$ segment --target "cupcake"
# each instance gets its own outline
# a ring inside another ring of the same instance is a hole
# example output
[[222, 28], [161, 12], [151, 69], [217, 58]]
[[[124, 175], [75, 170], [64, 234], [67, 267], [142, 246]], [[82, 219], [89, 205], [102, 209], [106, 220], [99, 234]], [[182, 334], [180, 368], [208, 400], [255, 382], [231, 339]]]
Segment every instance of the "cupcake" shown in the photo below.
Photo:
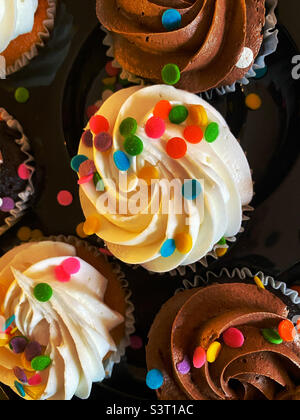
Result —
[[33, 157], [29, 154], [30, 148], [28, 140], [24, 133], [22, 128], [19, 123], [15, 120], [2, 108], [0, 108], [0, 205], [0, 235], [4, 233], [7, 229], [15, 224], [24, 213], [30, 204], [31, 199], [34, 197], [33, 173], [34, 175]]
[[[108, 34], [106, 42], [112, 48], [109, 52], [124, 71], [125, 75], [133, 80], [138, 78], [155, 83], [162, 83], [162, 68], [170, 63], [176, 64], [181, 72], [181, 78], [176, 87], [196, 93], [206, 92], [214, 88], [232, 87], [238, 80], [248, 84], [246, 77], [255, 75], [253, 67], [264, 68], [264, 57], [273, 52], [277, 46], [277, 34], [274, 30], [276, 22], [274, 11], [278, 0], [241, 0], [205, 1], [201, 0], [157, 3], [149, 1], [137, 2], [130, 0], [120, 2], [108, 0], [97, 0], [97, 13], [99, 20]], [[115, 13], [116, 8], [119, 12]]]
[[27, 64], [34, 57], [38, 54], [38, 47], [44, 46], [45, 42], [50, 36], [50, 32], [53, 27], [56, 8], [56, 0], [27, 0], [23, 1], [15, 0], [3, 0], [1, 5], [0, 14], [0, 78], [4, 78], [9, 75], [15, 72]]
[[129, 340], [127, 335], [133, 332], [132, 304], [128, 301], [129, 295], [116, 272], [104, 258], [92, 248], [74, 238], [59, 237], [54, 240], [26, 243], [11, 250], [0, 259], [0, 284], [2, 332], [0, 336], [0, 381], [27, 399], [40, 400], [70, 400], [74, 395], [84, 400], [89, 397], [93, 383], [102, 381], [111, 374], [113, 365], [119, 361]]
[[298, 334], [291, 319], [295, 310], [299, 314], [300, 299], [295, 297], [296, 293], [288, 290], [284, 284], [278, 284], [267, 277], [264, 282], [256, 276], [257, 285], [246, 275], [241, 276], [234, 273], [229, 277], [224, 273], [215, 283], [205, 287], [188, 289], [178, 293], [165, 304], [156, 317], [149, 333], [149, 342], [146, 348], [148, 373], [147, 378], [148, 386], [156, 390], [158, 398], [162, 400], [283, 400], [299, 399], [300, 371], [300, 348]]
[[125, 263], [141, 265], [149, 271], [162, 273], [200, 261], [205, 263], [208, 255], [218, 256], [227, 250], [227, 238], [233, 241], [242, 228], [243, 211], [251, 201], [253, 194], [253, 186], [250, 169], [245, 154], [221, 115], [211, 105], [195, 95], [164, 84], [143, 88], [136, 86], [120, 90], [108, 98], [89, 122], [82, 136], [78, 154], [71, 161], [72, 168], [78, 173], [81, 204], [86, 219], [84, 228], [87, 235], [95, 234], [104, 241], [112, 254]]

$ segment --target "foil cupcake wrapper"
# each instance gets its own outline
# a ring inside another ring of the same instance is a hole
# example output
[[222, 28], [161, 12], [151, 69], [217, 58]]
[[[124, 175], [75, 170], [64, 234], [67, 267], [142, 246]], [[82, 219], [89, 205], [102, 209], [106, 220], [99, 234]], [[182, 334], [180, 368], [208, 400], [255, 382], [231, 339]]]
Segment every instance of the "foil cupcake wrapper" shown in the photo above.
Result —
[[134, 305], [131, 301], [132, 292], [129, 289], [129, 285], [125, 275], [118, 264], [110, 260], [104, 255], [94, 246], [83, 240], [73, 236], [68, 236], [60, 235], [58, 236], [51, 236], [47, 238], [43, 238], [42, 240], [49, 240], [59, 242], [64, 242], [74, 246], [82, 246], [97, 257], [102, 256], [112, 266], [112, 270], [119, 280], [124, 291], [126, 306], [127, 307], [125, 317], [125, 335], [117, 347], [117, 351], [111, 354], [111, 356], [105, 361], [104, 365], [106, 373], [106, 378], [110, 378], [113, 370], [114, 365], [120, 363], [121, 359], [125, 355], [126, 349], [130, 344], [130, 337], [135, 331]]
[[28, 207], [28, 202], [35, 192], [32, 180], [32, 176], [35, 171], [34, 167], [32, 166], [34, 159], [30, 153], [30, 145], [28, 140], [24, 133], [23, 129], [19, 122], [15, 120], [12, 116], [7, 113], [5, 109], [0, 108], [0, 115], [10, 128], [14, 129], [21, 133], [22, 137], [20, 139], [16, 139], [15, 142], [20, 146], [21, 150], [27, 157], [25, 161], [23, 162], [32, 175], [29, 179], [25, 190], [19, 193], [19, 201], [15, 203], [15, 208], [8, 213], [9, 215], [5, 220], [5, 224], [2, 226], [0, 226], [0, 236], [4, 233], [16, 223], [17, 223], [24, 214]]
[[[200, 96], [204, 96], [208, 99], [211, 99], [214, 92], [215, 92], [220, 96], [230, 93], [235, 92], [236, 88], [236, 85], [245, 85], [249, 84], [249, 79], [255, 77], [257, 70], [265, 68], [265, 61], [266, 57], [272, 54], [276, 51], [278, 44], [278, 30], [276, 30], [277, 20], [275, 12], [279, 0], [266, 0], [266, 19], [263, 31], [264, 34], [263, 41], [260, 51], [252, 67], [244, 77], [240, 80], [231, 85], [221, 87], [212, 89], [206, 92], [200, 93]], [[146, 81], [128, 71], [123, 69], [114, 56], [114, 49], [112, 36], [108, 30], [102, 26], [101, 27], [106, 34], [103, 44], [109, 48], [106, 53], [108, 57], [113, 59], [113, 66], [122, 70], [120, 77], [134, 84], [138, 84], [143, 86], [147, 84]]]
[[37, 35], [39, 35], [40, 41], [34, 45], [25, 53], [12, 65], [6, 68], [6, 63], [4, 57], [0, 55], [0, 79], [4, 79], [8, 76], [18, 71], [27, 65], [32, 59], [38, 55], [39, 51], [38, 49], [44, 47], [47, 41], [50, 37], [51, 32], [54, 26], [54, 22], [56, 11], [56, 0], [48, 0], [47, 19], [43, 22], [44, 26], [44, 30]]

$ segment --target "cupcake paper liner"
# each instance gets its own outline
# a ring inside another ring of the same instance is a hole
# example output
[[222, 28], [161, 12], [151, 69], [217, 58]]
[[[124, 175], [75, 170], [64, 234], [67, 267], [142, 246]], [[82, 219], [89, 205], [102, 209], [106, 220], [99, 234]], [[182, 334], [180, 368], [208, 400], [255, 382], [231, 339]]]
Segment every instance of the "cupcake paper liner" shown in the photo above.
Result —
[[44, 47], [47, 41], [50, 37], [50, 34], [54, 26], [54, 22], [56, 11], [56, 0], [48, 0], [47, 19], [43, 22], [44, 26], [44, 31], [39, 33], [40, 41], [34, 45], [25, 53], [12, 65], [6, 69], [6, 65], [5, 58], [0, 55], [0, 79], [4, 79], [8, 76], [18, 71], [27, 65], [32, 59], [38, 55], [38, 48]]
[[[249, 79], [255, 77], [257, 70], [265, 68], [265, 58], [276, 51], [278, 44], [278, 30], [276, 30], [277, 20], [275, 12], [278, 2], [278, 0], [266, 0], [266, 16], [265, 25], [263, 31], [263, 42], [259, 53], [252, 67], [244, 77], [240, 80], [231, 85], [221, 87], [212, 89], [206, 92], [200, 93], [200, 96], [204, 95], [210, 100], [214, 92], [221, 96], [225, 94], [235, 92], [237, 84], [244, 85], [249, 84]], [[106, 33], [103, 43], [108, 49], [106, 53], [108, 57], [112, 58], [114, 67], [122, 69], [121, 76], [122, 79], [126, 79], [130, 82], [134, 84], [146, 85], [148, 82], [128, 71], [123, 69], [114, 56], [114, 49], [112, 36], [108, 30], [101, 25], [102, 30]]]
[[21, 150], [27, 157], [25, 161], [23, 162], [32, 174], [28, 181], [26, 188], [23, 192], [19, 193], [19, 201], [15, 203], [15, 208], [9, 212], [10, 216], [5, 219], [5, 225], [0, 226], [0, 236], [4, 233], [17, 222], [21, 218], [28, 207], [28, 202], [30, 198], [34, 195], [35, 189], [32, 180], [32, 176], [35, 171], [34, 167], [32, 165], [34, 159], [29, 152], [30, 152], [30, 147], [29, 142], [27, 138], [24, 133], [23, 129], [19, 122], [7, 113], [5, 109], [0, 108], [0, 115], [10, 128], [14, 129], [21, 133], [22, 137], [20, 139], [16, 139], [15, 142], [20, 146]]

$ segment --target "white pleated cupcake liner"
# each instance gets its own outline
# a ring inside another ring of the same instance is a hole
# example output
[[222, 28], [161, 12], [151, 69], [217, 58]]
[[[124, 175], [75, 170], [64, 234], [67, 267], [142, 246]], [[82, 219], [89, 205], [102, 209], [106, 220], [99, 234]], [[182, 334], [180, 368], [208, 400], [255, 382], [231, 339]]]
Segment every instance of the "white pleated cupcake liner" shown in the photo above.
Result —
[[42, 240], [49, 240], [59, 242], [63, 242], [74, 246], [83, 247], [96, 257], [102, 256], [112, 266], [112, 271], [117, 277], [121, 285], [124, 292], [126, 305], [125, 321], [125, 335], [121, 341], [117, 346], [116, 352], [113, 352], [109, 358], [104, 362], [104, 366], [106, 373], [106, 379], [111, 377], [114, 365], [120, 363], [121, 359], [125, 355], [126, 349], [130, 344], [130, 337], [135, 331], [134, 305], [131, 301], [132, 294], [129, 288], [129, 285], [125, 275], [118, 263], [108, 260], [107, 256], [103, 255], [96, 247], [83, 240], [73, 236], [57, 235], [59, 236], [51, 236], [47, 238], [43, 238]]
[[0, 236], [4, 233], [10, 228], [15, 225], [24, 214], [28, 207], [28, 202], [35, 192], [35, 189], [33, 185], [32, 179], [35, 169], [32, 165], [34, 163], [34, 159], [30, 152], [30, 146], [28, 138], [25, 135], [22, 127], [19, 122], [15, 120], [12, 116], [8, 114], [6, 110], [0, 107], [0, 115], [4, 121], [5, 121], [9, 128], [17, 131], [21, 134], [21, 138], [15, 140], [16, 144], [20, 147], [21, 151], [25, 154], [26, 158], [24, 162], [23, 162], [28, 170], [30, 171], [31, 175], [27, 183], [25, 190], [18, 194], [20, 200], [15, 203], [15, 208], [8, 213], [9, 215], [5, 220], [5, 224], [2, 226], [0, 226]]
[[[256, 76], [256, 71], [265, 68], [266, 64], [265, 61], [266, 57], [272, 54], [276, 51], [278, 44], [278, 30], [276, 30], [277, 20], [275, 12], [279, 0], [266, 0], [266, 16], [265, 25], [263, 31], [263, 42], [259, 53], [252, 67], [244, 77], [240, 80], [231, 85], [221, 87], [212, 89], [206, 92], [203, 92], [198, 95], [203, 96], [210, 100], [215, 91], [220, 97], [226, 94], [235, 92], [237, 84], [244, 86], [249, 84], [250, 79]], [[109, 58], [113, 59], [113, 66], [122, 70], [120, 76], [123, 79], [127, 80], [131, 83], [146, 86], [148, 82], [128, 71], [123, 69], [122, 67], [115, 58], [114, 51], [113, 39], [109, 31], [102, 25], [101, 28], [106, 34], [103, 44], [109, 48], [106, 53]]]
[[4, 56], [0, 56], [0, 79], [4, 79], [8, 76], [18, 71], [27, 65], [28, 65], [31, 60], [39, 54], [39, 48], [44, 47], [47, 41], [50, 37], [51, 32], [54, 26], [54, 23], [56, 11], [56, 0], [48, 0], [47, 19], [43, 22], [44, 26], [44, 30], [38, 34], [40, 39], [40, 41], [34, 45], [26, 52], [12, 65], [6, 68], [6, 62]]

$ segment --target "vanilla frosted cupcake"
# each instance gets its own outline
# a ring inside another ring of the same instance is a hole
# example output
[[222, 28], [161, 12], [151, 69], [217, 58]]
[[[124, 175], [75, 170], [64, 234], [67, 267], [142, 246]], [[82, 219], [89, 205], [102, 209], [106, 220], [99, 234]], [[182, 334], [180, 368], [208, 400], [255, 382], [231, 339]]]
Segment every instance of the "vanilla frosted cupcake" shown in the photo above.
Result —
[[11, 250], [0, 259], [0, 296], [2, 304], [0, 321], [1, 325], [0, 344], [0, 382], [9, 386], [26, 399], [70, 400], [74, 395], [85, 400], [89, 397], [93, 383], [101, 381], [110, 374], [114, 363], [119, 361], [124, 352], [128, 339], [127, 334], [132, 331], [132, 308], [128, 302], [128, 298], [117, 276], [101, 255], [95, 254], [84, 243], [69, 239], [69, 243], [58, 240], [24, 244]]
[[78, 154], [72, 160], [71, 166], [79, 175], [80, 195], [82, 208], [86, 217], [85, 230], [87, 234], [95, 233], [106, 242], [108, 249], [119, 259], [130, 264], [140, 264], [152, 272], [167, 272], [180, 266], [194, 263], [202, 259], [215, 249], [216, 244], [225, 243], [225, 239], [234, 237], [240, 231], [243, 217], [243, 207], [249, 204], [253, 195], [253, 187], [249, 165], [243, 151], [221, 115], [210, 105], [196, 95], [164, 85], [158, 85], [144, 88], [136, 87], [121, 90], [110, 97], [91, 119], [82, 136]]

